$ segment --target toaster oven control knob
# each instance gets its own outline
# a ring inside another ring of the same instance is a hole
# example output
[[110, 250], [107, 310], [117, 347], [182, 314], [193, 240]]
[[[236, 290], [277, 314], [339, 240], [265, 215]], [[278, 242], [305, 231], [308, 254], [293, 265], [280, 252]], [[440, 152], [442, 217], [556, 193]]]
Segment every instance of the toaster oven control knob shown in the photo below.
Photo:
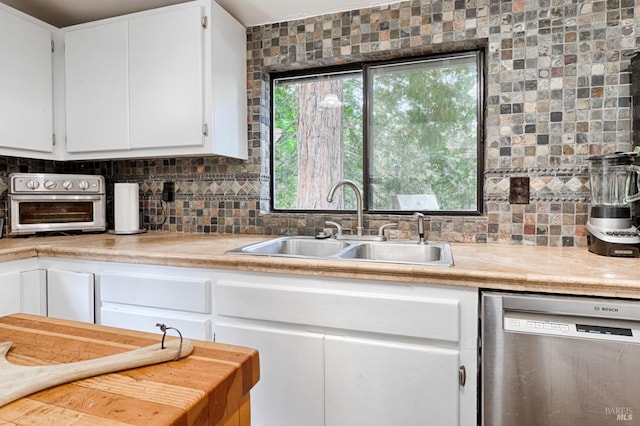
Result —
[[28, 180], [25, 185], [26, 185], [27, 188], [33, 190], [37, 189], [39, 186], [39, 182], [36, 180]]
[[78, 185], [81, 190], [85, 190], [89, 188], [90, 185], [89, 184], [87, 181], [81, 180]]
[[55, 188], [56, 186], [56, 182], [52, 180], [47, 180], [44, 182], [44, 186], [45, 188], [50, 190]]
[[62, 182], [62, 187], [67, 190], [71, 189], [73, 186], [73, 182], [66, 180]]

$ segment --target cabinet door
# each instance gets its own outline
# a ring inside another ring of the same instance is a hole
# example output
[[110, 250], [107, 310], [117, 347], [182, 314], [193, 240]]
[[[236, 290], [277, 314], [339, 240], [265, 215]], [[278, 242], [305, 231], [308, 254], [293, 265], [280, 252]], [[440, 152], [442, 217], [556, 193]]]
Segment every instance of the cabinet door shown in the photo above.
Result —
[[68, 152], [82, 152], [123, 150], [129, 148], [128, 101], [128, 27], [125, 21], [105, 24], [97, 26], [71, 30], [65, 33], [66, 117], [67, 127], [66, 148]]
[[0, 146], [20, 150], [53, 153], [53, 81], [51, 41], [52, 43], [52, 34], [49, 30], [0, 8], [0, 56], [1, 60], [0, 73]]
[[21, 312], [30, 314], [46, 316], [47, 312], [46, 270], [42, 269], [37, 269], [33, 270], [20, 272], [21, 294]]
[[14, 272], [0, 274], [0, 316], [16, 313], [28, 313], [38, 315], [46, 315], [46, 289], [45, 285], [46, 273], [44, 270], [34, 270], [30, 271]]
[[21, 298], [20, 272], [12, 272], [8, 273], [0, 274], [0, 291], [2, 295], [0, 298], [0, 316], [21, 312], [21, 308], [20, 304]]
[[94, 323], [94, 274], [90, 273], [55, 270], [50, 269], [47, 273], [47, 309], [49, 317]]
[[217, 342], [251, 347], [258, 349], [260, 356], [260, 380], [251, 392], [251, 424], [257, 426], [289, 425], [324, 426], [324, 377], [323, 335], [309, 332], [282, 330], [257, 325], [235, 324], [225, 319], [218, 319], [215, 325], [215, 338]]
[[379, 341], [346, 337], [325, 336], [325, 384], [326, 424], [331, 426], [350, 425], [386, 426], [391, 425], [415, 426], [434, 425], [458, 425], [459, 414], [458, 355], [456, 350], [445, 349], [386, 341]]
[[131, 148], [159, 148], [181, 146], [203, 145], [204, 141], [202, 130], [204, 122], [204, 81], [202, 7], [198, 5], [178, 9], [132, 19], [129, 21], [130, 109], [130, 138]]

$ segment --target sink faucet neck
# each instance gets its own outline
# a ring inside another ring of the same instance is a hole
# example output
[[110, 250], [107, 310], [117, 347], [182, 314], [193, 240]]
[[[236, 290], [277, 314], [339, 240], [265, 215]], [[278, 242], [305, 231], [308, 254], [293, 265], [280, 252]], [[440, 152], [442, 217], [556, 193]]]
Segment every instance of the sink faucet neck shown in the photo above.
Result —
[[327, 197], [327, 202], [333, 202], [333, 197], [335, 192], [337, 188], [344, 185], [350, 187], [354, 191], [356, 198], [357, 225], [356, 231], [358, 236], [362, 236], [363, 230], [363, 209], [362, 194], [360, 190], [357, 185], [353, 181], [344, 179], [338, 182], [332, 186]]

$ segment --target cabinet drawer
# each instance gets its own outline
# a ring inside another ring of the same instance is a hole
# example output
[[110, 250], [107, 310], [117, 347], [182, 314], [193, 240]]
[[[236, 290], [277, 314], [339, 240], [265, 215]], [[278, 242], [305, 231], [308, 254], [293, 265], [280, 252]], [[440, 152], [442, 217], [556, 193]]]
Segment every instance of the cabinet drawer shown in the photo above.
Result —
[[222, 280], [215, 285], [215, 315], [291, 323], [430, 339], [456, 342], [460, 341], [460, 303], [457, 298], [440, 296], [436, 297], [404, 295], [400, 296], [381, 293], [314, 289], [282, 285], [252, 284], [238, 281]]
[[201, 313], [211, 313], [210, 292], [211, 283], [209, 279], [188, 278], [148, 275], [113, 273], [102, 273], [100, 277], [100, 301], [123, 304]]
[[[210, 318], [205, 316], [196, 314], [188, 315], [173, 312], [161, 311], [156, 311], [152, 309], [139, 308], [131, 309], [119, 306], [103, 306], [100, 310], [100, 324], [109, 326], [154, 333], [160, 333], [160, 329], [155, 325], [158, 323], [163, 323], [170, 327], [176, 328], [182, 333], [183, 337], [202, 340], [212, 340], [212, 335], [211, 331], [212, 327]], [[178, 336], [174, 331], [168, 331], [168, 335], [173, 336]]]

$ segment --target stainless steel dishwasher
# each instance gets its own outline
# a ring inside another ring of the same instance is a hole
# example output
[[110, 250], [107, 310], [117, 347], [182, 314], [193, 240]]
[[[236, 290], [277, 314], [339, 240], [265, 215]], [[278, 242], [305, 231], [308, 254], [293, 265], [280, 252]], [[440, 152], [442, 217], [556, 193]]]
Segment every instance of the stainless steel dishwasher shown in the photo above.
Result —
[[595, 425], [640, 425], [640, 301], [579, 297], [568, 297], [494, 292], [483, 292], [481, 303], [481, 424], [485, 426], [541, 425], [576, 426]]

